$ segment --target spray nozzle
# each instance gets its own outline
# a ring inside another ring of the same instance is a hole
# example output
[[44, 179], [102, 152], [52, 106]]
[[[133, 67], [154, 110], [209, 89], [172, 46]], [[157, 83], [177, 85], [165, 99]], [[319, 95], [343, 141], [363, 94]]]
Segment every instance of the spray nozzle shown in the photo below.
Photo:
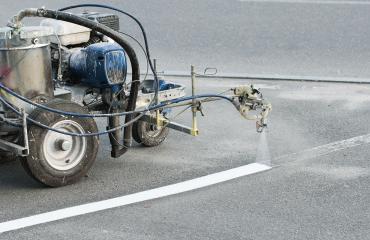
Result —
[[256, 128], [258, 133], [262, 133], [264, 131], [268, 132], [267, 124], [266, 122], [266, 118], [262, 118], [259, 123], [259, 121], [256, 121]]

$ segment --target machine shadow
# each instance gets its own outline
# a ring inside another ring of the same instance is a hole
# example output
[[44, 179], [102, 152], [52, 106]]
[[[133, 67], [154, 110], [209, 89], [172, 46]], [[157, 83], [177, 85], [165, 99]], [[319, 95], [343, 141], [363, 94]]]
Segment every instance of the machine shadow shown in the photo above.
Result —
[[18, 159], [17, 160], [10, 162], [0, 163], [0, 188], [32, 188], [37, 189], [45, 188], [48, 187], [34, 180], [26, 173]]

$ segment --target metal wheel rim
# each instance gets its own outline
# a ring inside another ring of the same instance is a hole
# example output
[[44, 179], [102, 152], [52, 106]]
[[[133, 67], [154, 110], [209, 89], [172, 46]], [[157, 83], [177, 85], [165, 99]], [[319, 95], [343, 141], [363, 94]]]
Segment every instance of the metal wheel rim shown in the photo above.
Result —
[[[75, 137], [58, 133], [53, 131], [49, 130], [46, 135], [43, 142], [43, 150], [45, 159], [49, 165], [55, 169], [64, 171], [71, 169], [80, 163], [85, 153], [86, 149], [86, 138], [82, 137]], [[51, 127], [61, 131], [79, 134], [83, 134], [85, 133], [82, 127], [76, 122], [69, 120], [62, 120]], [[67, 150], [63, 150], [59, 147], [57, 143], [62, 140], [70, 142], [70, 148]]]

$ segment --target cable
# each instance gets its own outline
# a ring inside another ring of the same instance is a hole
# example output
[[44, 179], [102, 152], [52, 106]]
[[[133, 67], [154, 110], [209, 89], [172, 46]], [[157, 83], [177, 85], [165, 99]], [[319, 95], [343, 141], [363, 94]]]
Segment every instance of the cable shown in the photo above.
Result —
[[[145, 31], [142, 25], [136, 18], [129, 14], [121, 10], [116, 8], [98, 4], [82, 4], [60, 9], [62, 11], [78, 7], [84, 7], [88, 6], [105, 8], [112, 9], [127, 15], [136, 21], [140, 27], [142, 31], [145, 43], [147, 60], [152, 71], [154, 75], [156, 83], [155, 94], [153, 99], [149, 106], [143, 109], [111, 114], [78, 114], [66, 112], [50, 108], [33, 102], [23, 97], [8, 89], [0, 83], [0, 88], [4, 90], [18, 98], [28, 103], [46, 110], [58, 113], [60, 114], [78, 117], [112, 117], [117, 116], [130, 115], [138, 113], [142, 113], [138, 117], [131, 120], [126, 123], [122, 126], [117, 127], [104, 132], [95, 133], [89, 134], [73, 134], [60, 131], [49, 127], [35, 121], [29, 118], [27, 120], [41, 127], [57, 132], [73, 136], [94, 136], [112, 132], [119, 129], [129, 125], [134, 122], [142, 115], [147, 111], [156, 109], [168, 105], [195, 98], [214, 97], [223, 98], [233, 102], [234, 100], [228, 97], [221, 95], [211, 94], [203, 95], [199, 95], [177, 99], [164, 103], [153, 106], [154, 101], [158, 96], [159, 87], [159, 83], [156, 72], [150, 59], [149, 49]], [[54, 11], [48, 10], [44, 10], [44, 17], [54, 18], [57, 19], [58, 17], [63, 15], [62, 19], [65, 20], [88, 27], [93, 27], [91, 21], [83, 19], [79, 17], [75, 17], [70, 14], [62, 14]], [[102, 33], [106, 32], [113, 37], [117, 39], [116, 35], [112, 34], [112, 30], [100, 24], [94, 24], [94, 26], [101, 30]], [[13, 111], [17, 114], [21, 116], [19, 112], [8, 104], [6, 102], [4, 99], [0, 98], [0, 101], [6, 105]], [[125, 42], [123, 38], [118, 38], [121, 42]], [[28, 55], [26, 54], [23, 58]]]
[[[191, 105], [184, 109], [174, 117], [165, 124], [161, 129], [154, 131], [154, 133], [149, 137], [143, 141], [138, 144], [141, 145], [153, 137], [158, 133], [170, 123], [180, 115], [184, 112], [191, 107], [193, 106]], [[127, 147], [119, 143], [117, 139], [111, 133], [111, 137], [122, 147], [127, 148], [134, 148], [132, 147]], [[220, 93], [218, 94], [221, 94], [229, 91], [233, 89], [229, 89]], [[209, 97], [202, 100], [204, 101], [210, 98], [210, 97]], [[140, 116], [145, 115], [143, 114], [139, 116], [142, 117]], [[200, 102], [202, 102], [201, 100]]]
[[[177, 99], [151, 107], [145, 108], [144, 110], [140, 110], [129, 112], [125, 112], [125, 114], [133, 114], [140, 113], [144, 114], [147, 111], [162, 107], [171, 104], [177, 103], [183, 101], [189, 100], [194, 98], [213, 97], [223, 98], [233, 102], [233, 99], [226, 96], [214, 94], [206, 94], [202, 95], [199, 95], [186, 97], [181, 99]], [[65, 132], [60, 131], [42, 124], [35, 121], [27, 117], [27, 120], [41, 127], [63, 134], [74, 136], [84, 137], [100, 135], [109, 133], [127, 126], [139, 119], [140, 115], [139, 116], [121, 126], [102, 132], [87, 134], [73, 134]], [[54, 112], [61, 114], [73, 116], [78, 117], [99, 117], [99, 114], [95, 115], [96, 114], [77, 114], [65, 112], [53, 109], [51, 109]], [[2, 102], [14, 112], [21, 117], [23, 115], [10, 105], [3, 99], [0, 96], [0, 101]], [[105, 115], [120, 116], [115, 114], [100, 114]], [[45, 110], [50, 109], [41, 105]], [[0, 88], [5, 88], [1, 85], [0, 83]]]
[[[140, 69], [138, 59], [136, 54], [134, 50], [128, 42], [120, 34], [108, 27], [100, 23], [94, 22], [88, 19], [84, 18], [68, 13], [50, 10], [40, 9], [39, 8], [37, 16], [45, 17], [65, 21], [86, 27], [103, 34], [117, 42], [125, 51], [129, 57], [131, 63], [132, 71], [132, 80], [140, 80]], [[130, 95], [127, 106], [126, 111], [130, 112], [135, 110], [139, 87], [140, 84], [138, 82], [134, 82], [131, 86]], [[129, 125], [133, 119], [133, 114], [127, 115], [126, 113], [125, 123], [128, 124], [124, 129], [124, 139], [131, 139], [132, 129], [132, 125]], [[118, 156], [123, 154], [125, 152], [118, 149], [112, 145], [112, 156]], [[119, 124], [115, 124], [111, 126], [116, 129]], [[125, 146], [130, 146], [130, 142], [125, 142]], [[150, 104], [153, 105], [153, 102]]]
[[159, 132], [163, 130], [163, 128], [164, 128], [175, 119], [180, 115], [185, 112], [185, 111], [191, 107], [191, 105], [189, 106], [184, 109], [174, 117], [170, 120], [160, 129], [155, 131], [154, 134], [149, 137], [140, 143], [138, 144], [142, 145], [145, 142], [152, 138], [153, 137]]
[[[135, 82], [143, 82], [140, 80], [133, 80], [135, 81], [131, 81], [131, 82], [127, 84], [125, 82], [125, 86], [127, 89], [127, 85], [128, 86]], [[142, 80], [145, 81], [145, 80], [146, 79]]]
[[[233, 90], [232, 88], [230, 89], [229, 89], [219, 93], [217, 94], [222, 94], [227, 92]], [[200, 103], [201, 103], [211, 98], [209, 97], [207, 98], [206, 98], [200, 101]]]
[[74, 5], [59, 9], [58, 11], [63, 11], [75, 8], [84, 7], [97, 7], [110, 9], [116, 11], [117, 11], [128, 16], [136, 22], [139, 26], [142, 32], [146, 49], [148, 63], [153, 73], [156, 82], [155, 93], [153, 100], [150, 104], [149, 106], [151, 106], [157, 98], [158, 97], [159, 87], [159, 83], [158, 79], [157, 74], [151, 61], [150, 55], [146, 33], [142, 25], [139, 20], [129, 13], [117, 8], [105, 5], [99, 4], [80, 4], [78, 5]]
[[[106, 134], [120, 129], [123, 128], [137, 120], [137, 118], [135, 118], [129, 122], [124, 124], [125, 125], [121, 126], [102, 132], [87, 134], [77, 134], [66, 132], [60, 131], [56, 129], [42, 124], [28, 117], [26, 117], [27, 121], [28, 121], [40, 127], [59, 133], [71, 136], [84, 137], [88, 137]], [[18, 115], [21, 116], [23, 115], [19, 112], [9, 104], [2, 98], [0, 96], [0, 101]], [[21, 127], [22, 127], [22, 125], [18, 126]]]
[[8, 120], [2, 116], [2, 113], [0, 116], [0, 120], [5, 123], [12, 126], [17, 127], [22, 127], [22, 124], [20, 124], [14, 123]]
[[[143, 141], [138, 144], [141, 145], [153, 137], [159, 132], [161, 131], [170, 123], [180, 115], [184, 112], [191, 107], [191, 105], [189, 106], [184, 109], [174, 117], [170, 120], [160, 129], [155, 131], [154, 134], [149, 137]], [[121, 147], [130, 148], [136, 148], [134, 147], [127, 147], [119, 143], [118, 143]], [[114, 138], [113, 135], [112, 137]], [[118, 142], [116, 139], [115, 140]]]
[[93, 100], [86, 104], [85, 100], [83, 100], [83, 103], [85, 107], [87, 107], [94, 103], [99, 102], [101, 102], [101, 100], [98, 100], [98, 97], [101, 95], [97, 94]]
[[[165, 124], [162, 128], [162, 129], [156, 130], [153, 135], [152, 135], [140, 143], [138, 144], [142, 145], [145, 142], [152, 138], [153, 137], [164, 128], [175, 119], [184, 112], [191, 107], [193, 106], [191, 105], [190, 105], [184, 109], [174, 117]], [[233, 89], [229, 89], [220, 93], [217, 94], [221, 94], [229, 91]], [[210, 97], [203, 99], [203, 101], [204, 101], [210, 98]], [[202, 102], [201, 100], [200, 102]]]
[[136, 43], [140, 46], [143, 51], [146, 58], [146, 64], [147, 62], [146, 66], [147, 64], [146, 68], [147, 70], [146, 69], [146, 74], [144, 80], [142, 81], [145, 81], [148, 75], [149, 67], [148, 61], [148, 57], [146, 52], [142, 45], [141, 45], [139, 41], [130, 35], [129, 34], [118, 31], [117, 32], [125, 35], [129, 37], [135, 41], [136, 41]]
[[[121, 89], [118, 93], [116, 93], [114, 98], [109, 107], [108, 112], [110, 112], [110, 110], [115, 101], [116, 97], [119, 96], [119, 95], [124, 89], [123, 85]], [[129, 147], [122, 145], [121, 145], [119, 141], [114, 137], [113, 132], [109, 133], [111, 137], [112, 137], [114, 141], [118, 143], [118, 145], [119, 145], [125, 148], [129, 148]], [[130, 125], [131, 124], [140, 118], [146, 113], [144, 112], [142, 113], [138, 116], [133, 119], [130, 124], [126, 124], [126, 126]], [[110, 127], [109, 120], [108, 116], [107, 118], [107, 124], [108, 128]], [[137, 81], [141, 81], [139, 80], [134, 80], [136, 81], [132, 81], [131, 83]], [[123, 141], [125, 140], [124, 138]]]
[[[135, 51], [132, 48], [118, 33], [107, 27], [99, 23], [93, 22], [87, 19], [76, 16], [72, 14], [59, 12], [60, 11], [46, 10], [39, 10], [39, 16], [41, 16], [61, 20], [84, 26], [99, 32], [111, 38], [121, 45], [126, 52], [129, 56], [133, 70], [133, 80], [140, 80], [140, 74], [138, 62]], [[128, 125], [129, 123], [133, 122], [132, 120], [137, 98], [139, 85], [141, 85], [136, 82], [131, 85], [130, 97], [129, 97], [127, 109], [128, 112], [123, 114], [112, 114], [100, 115], [106, 117], [111, 117], [123, 115], [126, 115], [126, 121], [127, 126], [124, 131], [124, 139], [131, 139], [132, 125]], [[154, 97], [149, 106], [153, 106], [158, 96], [159, 86], [158, 88], [159, 82], [156, 73], [151, 62], [148, 50], [148, 45], [146, 40], [145, 31], [142, 33], [144, 34], [147, 51], [149, 60], [149, 64], [155, 76], [156, 86]], [[112, 155], [116, 156], [120, 155], [125, 152], [120, 150], [114, 146], [112, 146]], [[125, 143], [126, 146], [130, 146], [130, 142]], [[111, 8], [113, 7], [103, 6], [106, 8]], [[142, 111], [143, 112], [147, 111], [147, 108]], [[112, 126], [116, 128], [117, 124]], [[139, 24], [143, 31], [143, 29], [140, 23]], [[70, 113], [66, 113], [64, 114], [70, 115]], [[93, 115], [93, 117], [98, 116], [98, 115]]]
[[[144, 78], [142, 81], [140, 80], [134, 80], [127, 84], [125, 82], [125, 88], [134, 82], [140, 81], [138, 82], [140, 82], [145, 81], [148, 75], [149, 67], [149, 63], [148, 65], [149, 59], [148, 61], [148, 56], [145, 50], [138, 40], [133, 37], [130, 35], [129, 34], [118, 31], [116, 32], [118, 32], [129, 37], [135, 41], [141, 48], [146, 58], [146, 73]], [[120, 146], [124, 148], [131, 148], [126, 146], [125, 146], [118, 141], [114, 136], [113, 133], [109, 133], [111, 138]], [[145, 113], [146, 112], [142, 112], [137, 118], [134, 119], [140, 119]], [[109, 108], [108, 112], [110, 112], [110, 110], [115, 100], [115, 96], [114, 99], [110, 105]], [[119, 95], [124, 88], [123, 88], [115, 95], [117, 96]], [[107, 124], [109, 127], [109, 118], [107, 118]], [[125, 139], [122, 140], [125, 141]]]
[[[176, 118], [186, 110], [192, 106], [190, 105], [178, 114], [167, 123], [163, 126], [163, 128], [165, 127]], [[162, 130], [156, 130], [154, 134], [140, 143], [140, 145], [152, 138], [156, 134]], [[114, 134], [110, 134], [110, 136], [122, 147], [129, 148], [131, 147], [127, 147], [119, 143], [119, 141], [112, 135]], [[142, 112], [138, 117], [135, 118], [137, 119], [141, 118], [145, 113], [146, 112]], [[229, 91], [233, 89], [229, 89], [220, 93], [218, 94], [221, 94]], [[211, 97], [208, 97], [203, 100], [203, 101], [208, 99]], [[122, 90], [122, 89], [116, 94], [118, 95]], [[113, 101], [110, 106], [109, 111], [111, 107], [114, 101]], [[109, 127], [109, 122], [108, 125]], [[202, 102], [201, 100], [200, 102]], [[166, 102], [165, 104], [167, 104]]]
[[110, 114], [79, 114], [67, 112], [62, 111], [50, 108], [33, 102], [29, 100], [10, 90], [1, 84], [0, 85], [0, 89], [2, 89], [20, 99], [28, 103], [46, 110], [54, 112], [65, 115], [79, 117], [109, 117], [118, 116], [129, 115], [148, 111], [157, 109], [167, 105], [176, 103], [197, 98], [203, 98], [210, 97], [223, 98], [231, 102], [235, 101], [233, 99], [223, 95], [215, 94], [207, 94], [191, 96], [173, 100], [154, 106], [150, 106], [143, 109], [131, 111], [129, 112], [125, 112]]

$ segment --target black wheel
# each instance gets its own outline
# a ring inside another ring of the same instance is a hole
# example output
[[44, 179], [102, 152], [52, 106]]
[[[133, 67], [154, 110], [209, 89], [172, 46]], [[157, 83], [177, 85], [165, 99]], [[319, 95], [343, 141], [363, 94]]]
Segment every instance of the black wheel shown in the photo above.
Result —
[[[32, 124], [28, 124], [29, 156], [19, 158], [25, 170], [36, 180], [49, 186], [56, 187], [64, 186], [74, 183], [86, 174], [92, 165], [97, 155], [99, 140], [98, 136], [90, 137], [75, 137], [58, 133]], [[33, 119], [45, 125], [62, 131], [81, 134], [98, 132], [97, 126], [93, 118], [79, 117], [68, 116], [37, 108], [28, 116]], [[46, 103], [45, 106], [67, 112], [87, 114], [86, 110], [76, 103], [57, 99]]]
[[133, 130], [132, 134], [135, 141], [145, 146], [150, 147], [156, 146], [160, 144], [164, 141], [168, 134], [169, 130], [167, 127], [163, 128], [158, 132], [157, 133], [154, 129], [154, 125], [152, 125], [146, 122], [142, 121], [136, 121], [133, 125]]
[[[19, 156], [15, 154], [2, 149], [0, 149], [0, 163], [10, 162], [11, 161], [15, 161], [18, 157]], [[2, 139], [15, 143], [17, 142], [18, 138], [18, 134], [16, 135], [10, 135], [2, 136]]]

